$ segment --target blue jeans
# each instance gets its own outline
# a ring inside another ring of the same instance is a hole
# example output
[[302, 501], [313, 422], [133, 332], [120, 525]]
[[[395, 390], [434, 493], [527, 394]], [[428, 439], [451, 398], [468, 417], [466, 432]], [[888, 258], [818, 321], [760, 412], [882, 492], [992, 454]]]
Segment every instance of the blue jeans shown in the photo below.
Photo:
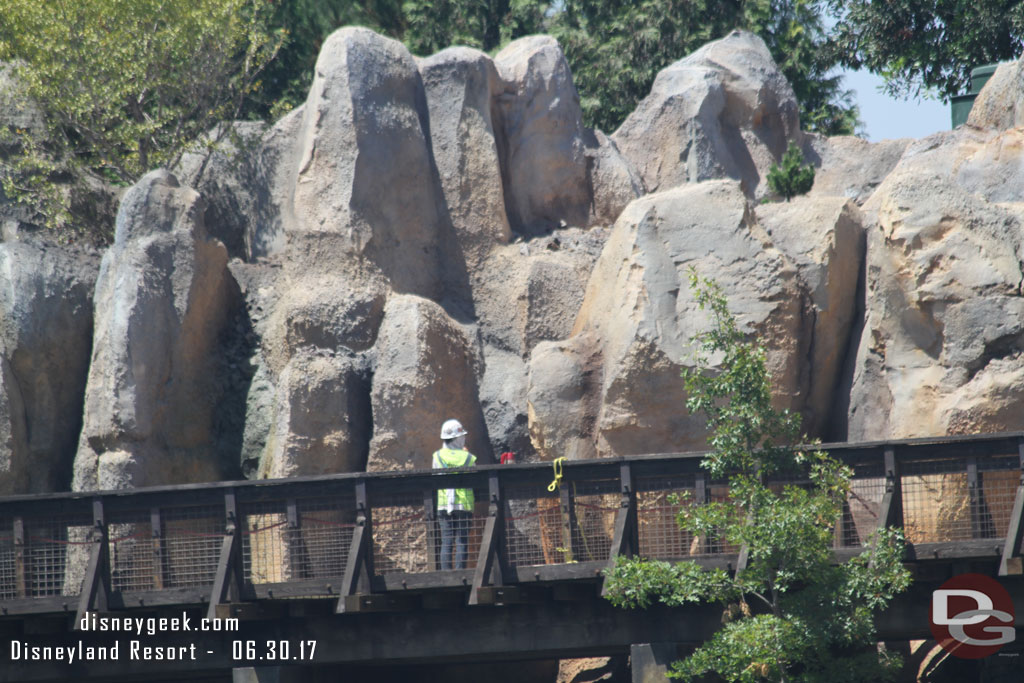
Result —
[[[457, 510], [450, 513], [442, 510], [438, 512], [442, 538], [440, 556], [440, 570], [466, 569], [471, 512]], [[452, 559], [453, 541], [455, 546], [455, 560], [453, 568]]]

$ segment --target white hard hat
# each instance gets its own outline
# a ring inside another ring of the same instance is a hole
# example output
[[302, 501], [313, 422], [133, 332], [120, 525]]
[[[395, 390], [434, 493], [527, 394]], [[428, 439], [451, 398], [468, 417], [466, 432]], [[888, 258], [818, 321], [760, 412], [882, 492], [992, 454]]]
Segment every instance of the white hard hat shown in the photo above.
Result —
[[458, 420], [453, 419], [449, 419], [442, 425], [440, 438], [443, 440], [450, 440], [467, 434], [466, 431]]

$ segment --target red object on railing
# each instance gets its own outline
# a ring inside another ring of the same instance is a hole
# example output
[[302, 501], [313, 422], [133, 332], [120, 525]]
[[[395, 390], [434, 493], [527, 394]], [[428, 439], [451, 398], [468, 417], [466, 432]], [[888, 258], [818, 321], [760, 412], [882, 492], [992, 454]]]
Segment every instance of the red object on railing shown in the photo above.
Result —
[[515, 456], [513, 452], [503, 452], [500, 457], [500, 464], [513, 464], [515, 461]]

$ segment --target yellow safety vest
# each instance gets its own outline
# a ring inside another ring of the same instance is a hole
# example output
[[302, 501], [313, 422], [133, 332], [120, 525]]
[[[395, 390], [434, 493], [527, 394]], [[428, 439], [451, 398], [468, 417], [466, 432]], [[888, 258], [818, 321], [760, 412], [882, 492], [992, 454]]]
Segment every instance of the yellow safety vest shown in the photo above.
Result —
[[[454, 510], [472, 511], [474, 506], [474, 494], [472, 489], [447, 489], [438, 491], [438, 509], [450, 512]], [[475, 464], [477, 458], [466, 450], [443, 448], [433, 453], [433, 468], [453, 468], [471, 466]]]

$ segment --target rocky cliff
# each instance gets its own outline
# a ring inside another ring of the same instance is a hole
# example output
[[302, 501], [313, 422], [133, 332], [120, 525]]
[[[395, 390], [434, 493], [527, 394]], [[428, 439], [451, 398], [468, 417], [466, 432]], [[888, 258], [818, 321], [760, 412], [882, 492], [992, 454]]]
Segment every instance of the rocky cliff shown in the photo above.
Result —
[[[457, 416], [470, 431], [468, 446], [485, 462], [507, 449], [524, 459], [583, 458], [701, 448], [703, 423], [687, 414], [680, 370], [692, 358], [689, 339], [707, 323], [686, 286], [690, 267], [720, 282], [743, 328], [766, 342], [778, 403], [801, 413], [810, 436], [854, 440], [1024, 429], [1024, 164], [1022, 65], [1003, 65], [985, 88], [966, 127], [918, 140], [871, 142], [802, 133], [794, 94], [757, 36], [737, 31], [666, 68], [636, 110], [611, 135], [585, 128], [566, 59], [554, 39], [537, 35], [513, 42], [494, 57], [462, 47], [417, 60], [400, 44], [364, 29], [346, 27], [325, 41], [306, 103], [268, 128], [239, 123], [240, 149], [186, 157], [179, 168], [152, 172], [122, 195], [113, 244], [100, 255], [58, 247], [33, 236], [14, 209], [1, 205], [5, 240], [0, 246], [0, 493], [124, 487], [233, 478], [428, 467], [442, 420]], [[819, 168], [812, 192], [787, 203], [775, 201], [764, 178], [791, 141]]]

